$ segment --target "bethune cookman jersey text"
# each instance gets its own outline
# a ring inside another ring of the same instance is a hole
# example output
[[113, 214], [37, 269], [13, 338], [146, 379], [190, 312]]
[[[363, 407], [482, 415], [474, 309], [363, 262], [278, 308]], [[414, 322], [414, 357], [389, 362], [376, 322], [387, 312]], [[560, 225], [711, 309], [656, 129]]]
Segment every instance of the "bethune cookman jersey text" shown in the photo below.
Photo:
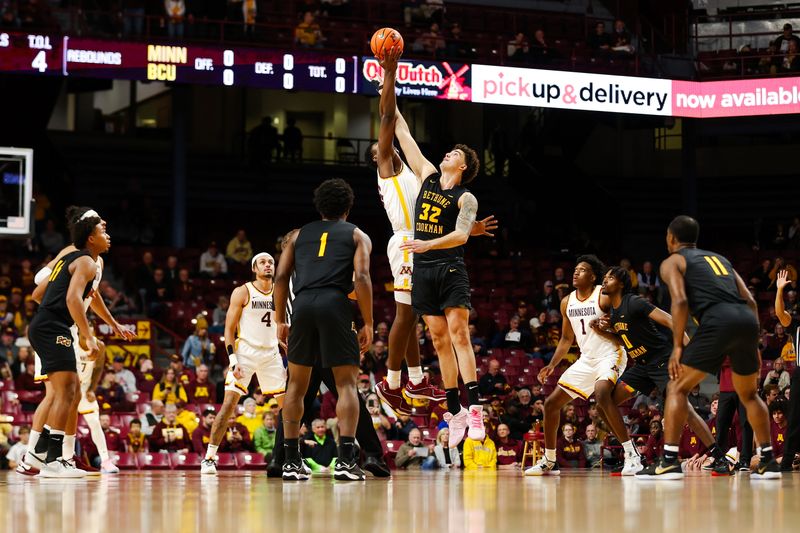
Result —
[[[416, 218], [414, 231], [416, 239], [427, 241], [446, 235], [454, 231], [460, 211], [458, 204], [461, 196], [469, 191], [464, 186], [457, 185], [447, 190], [442, 190], [440, 182], [441, 175], [437, 171], [426, 178], [417, 197], [415, 212]], [[414, 254], [414, 265], [421, 265], [440, 264], [455, 261], [463, 261], [464, 251], [463, 245], [451, 248], [431, 250], [422, 254]]]
[[412, 223], [414, 215], [415, 204], [420, 187], [417, 177], [406, 164], [402, 163], [402, 170], [394, 176], [382, 178], [378, 172], [378, 187], [381, 200], [394, 233], [403, 232], [413, 233], [414, 229]]
[[268, 355], [278, 351], [277, 329], [274, 318], [273, 292], [265, 293], [261, 292], [251, 281], [245, 284], [248, 291], [248, 300], [242, 310], [238, 326], [237, 345], [237, 353], [239, 341], [243, 341], [251, 347], [262, 350]]

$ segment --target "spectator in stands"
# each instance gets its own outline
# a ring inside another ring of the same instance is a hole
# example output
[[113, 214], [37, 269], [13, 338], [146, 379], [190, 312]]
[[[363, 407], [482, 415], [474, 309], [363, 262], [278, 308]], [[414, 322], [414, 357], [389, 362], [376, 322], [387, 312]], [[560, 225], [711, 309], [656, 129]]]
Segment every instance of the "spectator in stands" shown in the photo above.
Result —
[[136, 378], [134, 374], [124, 366], [125, 360], [125, 356], [119, 355], [114, 357], [112, 364], [112, 372], [116, 381], [123, 389], [126, 394], [136, 392], [137, 388]]
[[316, 418], [312, 423], [312, 432], [305, 437], [301, 442], [301, 454], [306, 463], [314, 473], [328, 473], [333, 469], [334, 463], [338, 455], [337, 445], [333, 438], [328, 436], [325, 421]]
[[700, 393], [700, 388], [699, 385], [693, 388], [688, 396], [689, 403], [691, 404], [694, 409], [702, 418], [707, 419], [710, 412], [710, 401], [708, 397]]
[[100, 425], [105, 437], [108, 451], [113, 451], [120, 452], [124, 451], [124, 445], [121, 437], [121, 433], [119, 429], [111, 425], [111, 416], [107, 413], [101, 413], [99, 417]]
[[769, 384], [763, 387], [762, 394], [765, 402], [768, 406], [775, 401], [780, 397], [780, 390], [777, 385]]
[[493, 347], [497, 348], [512, 349], [519, 349], [527, 352], [531, 351], [532, 345], [532, 339], [529, 328], [525, 328], [521, 327], [521, 318], [517, 315], [510, 317], [508, 327], [503, 331], [498, 333], [493, 341]]
[[290, 116], [287, 120], [287, 125], [283, 133], [284, 157], [292, 163], [303, 160], [303, 133], [296, 124], [296, 119]]
[[232, 413], [230, 419], [226, 436], [220, 447], [220, 451], [226, 453], [234, 453], [246, 451], [253, 451], [253, 447], [252, 436], [246, 427], [240, 423], [236, 421], [236, 414]]
[[196, 293], [193, 281], [191, 280], [189, 270], [185, 268], [181, 268], [178, 273], [178, 279], [174, 286], [175, 300], [182, 302], [188, 302], [193, 301], [196, 297]]
[[[788, 436], [788, 422], [785, 414], [788, 406], [786, 401], [782, 399], [778, 399], [768, 406], [771, 417], [770, 425], [771, 429], [771, 442], [776, 460], [780, 463], [784, 455], [784, 448], [786, 440]], [[787, 459], [791, 461], [795, 458], [791, 457]]]
[[322, 48], [325, 38], [322, 33], [319, 25], [315, 20], [314, 14], [310, 11], [306, 11], [303, 16], [303, 21], [296, 26], [295, 31], [295, 43], [305, 48]]
[[559, 467], [568, 469], [577, 468], [586, 468], [586, 459], [581, 441], [575, 439], [576, 428], [572, 423], [567, 423], [562, 426], [562, 437], [558, 440], [557, 447], [557, 456]]
[[166, 267], [164, 269], [164, 273], [166, 282], [172, 287], [173, 293], [176, 282], [177, 284], [180, 269], [178, 265], [178, 257], [174, 255], [169, 255], [167, 259]]
[[793, 27], [789, 22], [783, 25], [783, 32], [774, 42], [777, 51], [783, 54], [785, 54], [789, 52], [790, 43], [794, 42], [797, 47], [800, 48], [800, 38], [793, 34]]
[[593, 424], [589, 424], [586, 428], [585, 432], [586, 438], [582, 443], [586, 464], [591, 468], [599, 467], [602, 463], [602, 457], [601, 450], [602, 440], [598, 438], [598, 432], [596, 428]]
[[508, 425], [500, 423], [497, 427], [497, 440], [496, 444], [497, 462], [497, 470], [514, 470], [520, 468], [522, 457], [522, 443], [514, 439], [510, 435], [510, 429]]
[[237, 263], [248, 267], [253, 254], [252, 246], [249, 240], [248, 240], [244, 229], [239, 229], [234, 237], [228, 242], [226, 249], [226, 258], [233, 263]]
[[163, 402], [159, 400], [152, 400], [150, 403], [150, 408], [143, 418], [142, 423], [143, 421], [142, 429], [144, 434], [149, 437], [152, 434], [155, 427], [164, 418], [165, 407]]
[[250, 435], [254, 435], [257, 429], [262, 426], [263, 420], [257, 415], [256, 410], [257, 405], [255, 399], [248, 397], [243, 401], [244, 412], [236, 418], [236, 422], [246, 427]]
[[228, 273], [227, 263], [222, 255], [219, 251], [216, 242], [212, 241], [207, 249], [200, 257], [200, 264], [199, 271], [201, 276], [214, 279], [223, 277]]
[[176, 373], [173, 368], [167, 368], [164, 372], [161, 380], [154, 389], [152, 395], [153, 400], [160, 400], [168, 404], [175, 404], [179, 402], [188, 403], [188, 396], [184, 387], [177, 379]]
[[590, 398], [585, 423], [594, 427], [597, 434], [597, 438], [602, 441], [610, 432], [606, 423], [600, 415], [600, 413], [594, 398]]
[[480, 394], [485, 396], [502, 395], [506, 394], [510, 388], [504, 375], [500, 371], [500, 362], [493, 358], [489, 363], [489, 367], [487, 373], [482, 376], [479, 380], [479, 390]]
[[391, 423], [382, 411], [380, 401], [377, 395], [375, 393], [368, 395], [365, 401], [366, 402], [367, 410], [371, 417], [372, 424], [381, 441], [387, 440], [388, 433], [392, 427]]
[[413, 51], [433, 55], [440, 59], [446, 48], [446, 43], [443, 35], [440, 30], [439, 23], [433, 22], [427, 31], [421, 34], [414, 42], [412, 47]]
[[134, 373], [136, 380], [136, 384], [137, 390], [144, 392], [151, 393], [155, 387], [160, 378], [160, 371], [154, 368], [152, 360], [147, 357], [141, 357], [139, 361], [139, 368]]
[[156, 268], [153, 273], [153, 277], [148, 284], [146, 291], [147, 313], [149, 317], [159, 319], [166, 305], [166, 303], [174, 299], [173, 290], [173, 285], [166, 280], [164, 269]]
[[794, 217], [788, 231], [787, 235], [788, 243], [790, 247], [795, 249], [800, 248], [800, 217]]
[[162, 451], [171, 452], [188, 453], [191, 449], [190, 433], [186, 428], [177, 422], [177, 406], [173, 403], [168, 403], [165, 408], [163, 418], [155, 427], [149, 441], [149, 446], [151, 451], [156, 452]]
[[513, 39], [508, 42], [507, 47], [507, 52], [508, 58], [514, 61], [523, 62], [528, 60], [530, 51], [530, 46], [523, 32], [518, 32]]
[[464, 441], [463, 450], [464, 470], [496, 470], [498, 458], [495, 444], [487, 433], [483, 441], [479, 441], [469, 438]]
[[197, 427], [191, 434], [192, 447], [195, 453], [203, 453], [208, 447], [210, 440], [212, 426], [217, 415], [216, 411], [213, 409], [205, 409], [201, 414], [200, 423]]
[[115, 316], [129, 315], [135, 313], [137, 308], [136, 303], [123, 292], [115, 288], [107, 281], [101, 281], [98, 288], [99, 292], [110, 312]]
[[18, 434], [19, 440], [12, 446], [11, 446], [6, 455], [6, 459], [8, 462], [8, 467], [12, 470], [16, 469], [19, 464], [22, 460], [27, 452], [28, 443], [30, 435], [30, 426], [24, 425], [19, 428]]
[[661, 421], [653, 420], [649, 425], [649, 435], [646, 446], [646, 451], [644, 455], [649, 462], [656, 460], [662, 453], [664, 444], [663, 430]]
[[8, 297], [4, 294], [0, 294], [0, 326], [5, 332], [5, 328], [13, 325], [14, 314], [9, 311], [8, 304]]
[[129, 425], [129, 429], [124, 441], [125, 451], [129, 453], [139, 453], [147, 450], [147, 437], [142, 430], [142, 422], [138, 419], [132, 419]]
[[25, 371], [18, 376], [15, 381], [16, 389], [26, 391], [45, 391], [45, 386], [44, 382], [35, 380], [35, 364], [34, 360], [30, 359], [25, 362]]
[[472, 44], [466, 41], [464, 38], [461, 26], [458, 22], [453, 22], [450, 27], [450, 32], [446, 39], [446, 54], [448, 58], [457, 59], [463, 59], [470, 58], [475, 56], [475, 52]]
[[175, 37], [182, 38], [184, 34], [184, 20], [186, 13], [186, 5], [184, 0], [165, 0], [164, 3], [165, 14], [167, 19], [167, 25], [168, 37], [173, 38]]
[[411, 27], [413, 20], [421, 20], [424, 18], [423, 9], [424, 0], [403, 0], [402, 5], [404, 22], [406, 27]]
[[461, 464], [461, 458], [457, 447], [449, 448], [449, 428], [442, 428], [438, 433], [436, 439], [436, 444], [434, 448], [434, 454], [438, 468], [445, 469], [452, 469], [456, 470], [460, 468]]
[[183, 362], [186, 367], [191, 368], [195, 368], [202, 364], [212, 364], [216, 350], [215, 346], [208, 336], [208, 328], [198, 326], [193, 334], [185, 341], [182, 352]]
[[625, 22], [618, 18], [614, 23], [614, 30], [611, 36], [611, 49], [620, 56], [632, 56], [635, 50], [632, 44], [631, 36], [626, 27]]
[[410, 432], [418, 427], [413, 420], [407, 414], [397, 413], [398, 417], [394, 425], [392, 434], [393, 440], [401, 440], [405, 441], [408, 440]]
[[143, 32], [145, 16], [145, 9], [147, 0], [123, 0], [122, 5], [123, 27], [123, 35], [128, 36], [133, 35], [140, 36]]
[[781, 64], [781, 72], [795, 72], [800, 71], [800, 55], [798, 55], [798, 50], [800, 46], [796, 41], [790, 40], [788, 43], [788, 49], [782, 59]]
[[605, 30], [605, 23], [601, 21], [598, 21], [595, 26], [595, 32], [589, 37], [588, 42], [589, 47], [593, 52], [595, 58], [603, 58], [607, 57], [609, 50], [610, 52], [612, 42], [611, 37]]
[[271, 458], [275, 445], [277, 427], [275, 417], [271, 412], [267, 411], [262, 415], [262, 425], [254, 432], [254, 443], [255, 451], [264, 455], [267, 462]]
[[785, 310], [795, 319], [800, 315], [800, 303], [798, 302], [797, 293], [795, 290], [790, 290], [786, 292], [784, 303]]
[[134, 272], [135, 289], [142, 290], [149, 285], [153, 277], [153, 273], [156, 267], [152, 252], [146, 250], [142, 255], [141, 262]]
[[773, 367], [764, 378], [763, 385], [765, 387], [770, 384], [777, 385], [780, 390], [782, 390], [789, 386], [791, 377], [789, 373], [784, 368], [784, 361], [780, 358], [778, 358], [773, 361]]
[[763, 342], [762, 358], [767, 359], [773, 359], [780, 358], [784, 348], [787, 343], [792, 344], [792, 337], [786, 334], [785, 328], [780, 324], [776, 324], [774, 327], [774, 333], [772, 334], [765, 335]]
[[178, 381], [185, 387], [191, 382], [196, 380], [196, 375], [192, 369], [184, 367], [183, 358], [177, 354], [172, 354], [169, 359], [171, 364], [168, 366], [174, 370]]
[[546, 40], [544, 31], [541, 29], [537, 29], [534, 33], [534, 38], [530, 45], [530, 61], [536, 65], [542, 65], [547, 64], [554, 60], [557, 54], [556, 50], [553, 49]]
[[772, 263], [770, 259], [764, 259], [759, 267], [750, 274], [749, 279], [750, 284], [754, 286], [757, 291], [765, 291], [769, 286], [771, 281], [770, 276]]
[[584, 417], [580, 417], [575, 407], [571, 402], [562, 408], [562, 413], [561, 418], [562, 422], [569, 423], [573, 426], [573, 436], [584, 428], [587, 423]]
[[39, 235], [39, 239], [43, 251], [49, 254], [56, 255], [64, 246], [64, 236], [56, 230], [55, 222], [51, 219], [47, 219], [45, 226], [45, 230]]
[[209, 377], [210, 371], [208, 366], [204, 365], [200, 365], [197, 369], [196, 379], [185, 386], [186, 393], [190, 403], [194, 404], [207, 403], [216, 403], [216, 392], [215, 385], [209, 381]]
[[435, 457], [433, 453], [434, 446], [427, 446], [422, 443], [422, 435], [419, 429], [415, 429], [409, 431], [408, 440], [401, 445], [395, 458], [395, 463], [398, 468], [405, 469], [420, 469], [430, 467], [436, 464]]
[[[12, 317], [12, 325], [5, 327], [2, 331], [2, 335], [0, 335], [0, 355], [8, 364], [13, 365], [18, 359], [19, 346], [17, 348], [15, 341], [16, 339], [15, 330], [13, 326], [13, 314]], [[19, 372], [19, 370], [15, 368], [15, 374]]]
[[642, 272], [638, 274], [638, 286], [640, 294], [644, 295], [648, 294], [654, 294], [660, 286], [660, 282], [656, 273], [653, 268], [652, 262], [648, 261], [645, 261], [642, 266]]
[[562, 267], [556, 267], [554, 270], [554, 274], [553, 276], [555, 285], [566, 284], [569, 288], [571, 280], [567, 279], [564, 268]]
[[388, 343], [389, 335], [389, 325], [385, 322], [381, 322], [376, 326], [376, 330], [374, 338], [375, 341], [379, 340], [384, 343], [384, 347]]
[[538, 311], [547, 313], [551, 311], [560, 309], [560, 304], [554, 291], [554, 282], [549, 280], [544, 283], [542, 295], [539, 302]]
[[776, 281], [777, 273], [783, 270], [787, 270], [787, 278], [789, 281], [792, 288], [796, 288], [798, 276], [797, 271], [793, 265], [787, 264], [783, 257], [779, 257], [775, 259], [774, 265], [769, 275], [770, 283], [767, 289], [773, 289]]
[[24, 303], [22, 308], [15, 313], [14, 318], [14, 328], [19, 332], [25, 332], [28, 326], [32, 320], [38, 306], [36, 302], [33, 299], [31, 295], [26, 295], [24, 298]]
[[115, 412], [122, 412], [128, 410], [129, 404], [126, 399], [125, 392], [122, 386], [117, 381], [116, 375], [112, 372], [108, 372], [103, 377], [95, 393], [99, 404], [103, 409]]

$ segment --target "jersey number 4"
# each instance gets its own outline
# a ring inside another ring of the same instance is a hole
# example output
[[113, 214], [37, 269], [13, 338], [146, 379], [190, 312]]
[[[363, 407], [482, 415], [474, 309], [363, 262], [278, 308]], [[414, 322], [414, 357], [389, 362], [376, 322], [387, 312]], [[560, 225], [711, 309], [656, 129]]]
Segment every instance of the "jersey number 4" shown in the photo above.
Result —
[[422, 203], [421, 205], [423, 212], [419, 216], [419, 220], [428, 221], [435, 224], [439, 222], [439, 217], [442, 211], [440, 207], [433, 206], [428, 203]]
[[703, 256], [706, 261], [717, 276], [728, 276], [729, 273], [723, 264], [718, 257], [714, 256]]
[[261, 321], [266, 324], [266, 327], [271, 327], [271, 312], [269, 311], [265, 313], [266, 314], [262, 317]]

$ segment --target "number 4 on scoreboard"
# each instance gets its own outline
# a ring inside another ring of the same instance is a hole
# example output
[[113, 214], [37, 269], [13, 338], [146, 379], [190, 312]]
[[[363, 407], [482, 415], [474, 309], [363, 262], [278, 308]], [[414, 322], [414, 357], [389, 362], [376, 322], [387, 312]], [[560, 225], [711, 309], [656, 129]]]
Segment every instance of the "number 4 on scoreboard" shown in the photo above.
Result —
[[48, 67], [46, 57], [46, 52], [43, 50], [37, 53], [31, 64], [32, 67], [42, 73], [46, 72]]

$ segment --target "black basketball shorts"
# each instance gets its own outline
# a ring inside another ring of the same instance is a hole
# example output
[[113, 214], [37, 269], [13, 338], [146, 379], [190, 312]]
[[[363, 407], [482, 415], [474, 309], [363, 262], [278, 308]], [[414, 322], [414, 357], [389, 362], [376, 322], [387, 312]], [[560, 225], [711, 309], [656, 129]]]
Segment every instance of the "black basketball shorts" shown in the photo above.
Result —
[[73, 337], [69, 327], [47, 313], [40, 310], [34, 317], [30, 325], [28, 335], [29, 341], [41, 360], [42, 365], [41, 374], [50, 374], [61, 371], [77, 372], [76, 356], [73, 345]]
[[663, 394], [666, 390], [667, 385], [670, 379], [668, 369], [668, 365], [670, 353], [664, 354], [651, 354], [647, 361], [643, 361], [635, 360], [635, 364], [629, 365], [623, 374], [620, 379], [625, 385], [634, 390], [646, 395], [656, 388]]
[[471, 309], [470, 286], [465, 263], [459, 261], [450, 263], [429, 265], [415, 263], [412, 276], [412, 307], [418, 315], [443, 316], [446, 308], [458, 308]]
[[327, 368], [350, 365], [358, 366], [360, 361], [360, 353], [352, 304], [345, 294], [336, 288], [303, 290], [294, 300], [291, 327], [288, 342], [288, 362], [304, 366]]
[[758, 322], [751, 309], [744, 304], [720, 303], [708, 309], [703, 315], [696, 333], [683, 352], [681, 363], [711, 374], [717, 374], [725, 357], [730, 356], [732, 372], [741, 375], [750, 375], [758, 372], [760, 368], [758, 352], [759, 332]]

